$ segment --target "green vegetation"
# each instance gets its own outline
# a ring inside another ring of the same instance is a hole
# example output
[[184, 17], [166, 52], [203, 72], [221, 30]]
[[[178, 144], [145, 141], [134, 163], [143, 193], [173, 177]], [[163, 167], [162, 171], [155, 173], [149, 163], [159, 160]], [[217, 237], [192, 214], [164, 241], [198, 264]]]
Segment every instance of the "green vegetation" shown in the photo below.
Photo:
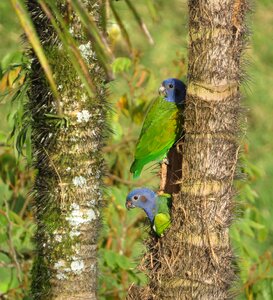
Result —
[[[109, 122], [114, 133], [109, 139], [104, 149], [110, 173], [105, 179], [105, 199], [107, 203], [103, 216], [104, 227], [101, 234], [100, 249], [101, 280], [100, 289], [101, 299], [123, 299], [131, 283], [145, 283], [145, 276], [135, 269], [144, 247], [141, 243], [148, 227], [143, 214], [136, 210], [127, 212], [124, 205], [127, 192], [133, 187], [146, 185], [154, 189], [159, 181], [155, 164], [150, 164], [139, 181], [133, 181], [129, 170], [133, 157], [134, 147], [145, 112], [150, 102], [157, 94], [157, 89], [162, 80], [168, 77], [186, 78], [187, 60], [187, 7], [186, 2], [175, 0], [167, 1], [140, 0], [137, 7], [151, 32], [155, 44], [150, 46], [124, 1], [119, 1], [114, 3], [116, 9], [123, 21], [134, 49], [133, 56], [129, 59], [128, 45], [121, 37], [121, 31], [116, 24], [116, 20], [112, 17], [109, 23], [108, 30], [113, 49], [118, 57], [111, 66], [117, 79], [109, 84], [109, 95], [113, 110], [109, 115]], [[247, 179], [236, 183], [240, 191], [238, 199], [240, 213], [233, 227], [231, 234], [235, 250], [240, 258], [237, 262], [241, 280], [237, 287], [240, 291], [239, 299], [273, 299], [273, 228], [272, 217], [273, 205], [271, 188], [273, 180], [273, 142], [272, 138], [273, 126], [273, 79], [272, 75], [273, 67], [273, 4], [271, 0], [261, 0], [256, 5], [252, 21], [252, 29], [251, 46], [246, 56], [250, 64], [247, 68], [247, 74], [251, 78], [242, 85], [246, 96], [244, 104], [248, 110], [248, 128], [247, 137], [242, 140], [242, 170]], [[30, 191], [35, 171], [30, 169], [24, 156], [19, 156], [9, 135], [14, 125], [21, 118], [24, 101], [11, 103], [6, 96], [0, 103], [0, 116], [1, 120], [0, 139], [0, 295], [4, 295], [9, 299], [29, 299], [30, 273], [33, 256], [32, 238], [34, 230]], [[21, 56], [19, 51], [21, 30], [8, 1], [0, 1], [0, 36], [1, 40], [0, 57], [1, 66], [0, 73], [0, 92], [5, 93], [7, 85], [12, 90], [18, 83], [18, 68], [6, 70], [13, 63], [21, 63]], [[22, 151], [30, 161], [30, 152], [27, 145]], [[27, 130], [23, 138], [29, 140], [30, 136]], [[6, 73], [6, 81], [2, 80]]]

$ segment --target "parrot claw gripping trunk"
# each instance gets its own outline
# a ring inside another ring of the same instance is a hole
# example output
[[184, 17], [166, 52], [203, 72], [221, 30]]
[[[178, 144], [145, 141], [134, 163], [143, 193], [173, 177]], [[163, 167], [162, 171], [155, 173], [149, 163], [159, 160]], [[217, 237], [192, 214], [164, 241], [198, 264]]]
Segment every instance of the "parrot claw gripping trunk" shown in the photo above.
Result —
[[189, 0], [189, 60], [187, 94], [184, 117], [184, 136], [183, 141], [179, 141], [176, 148], [178, 153], [173, 156], [182, 158], [182, 163], [175, 159], [171, 159], [172, 166], [176, 163], [177, 170], [182, 170], [181, 177], [172, 182], [176, 184], [172, 199], [172, 225], [164, 237], [159, 239], [151, 236], [147, 242], [147, 252], [141, 263], [140, 269], [148, 275], [148, 286], [141, 288], [131, 287], [127, 299], [183, 299], [192, 299], [213, 300], [231, 299], [235, 297], [234, 283], [236, 279], [234, 267], [234, 255], [231, 247], [229, 235], [229, 228], [233, 219], [235, 190], [233, 184], [239, 150], [238, 139], [242, 121], [240, 103], [241, 97], [239, 87], [242, 80], [242, 54], [247, 42], [248, 32], [246, 24], [246, 15], [249, 9], [247, 0]]

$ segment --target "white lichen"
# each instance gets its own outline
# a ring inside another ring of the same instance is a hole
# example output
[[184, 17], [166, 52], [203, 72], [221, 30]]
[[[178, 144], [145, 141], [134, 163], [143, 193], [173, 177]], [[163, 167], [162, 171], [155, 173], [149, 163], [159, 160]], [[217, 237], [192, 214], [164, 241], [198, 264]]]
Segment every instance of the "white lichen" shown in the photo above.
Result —
[[[88, 209], [90, 210], [87, 210], [86, 214], [86, 218], [88, 221], [92, 221], [92, 220], [96, 219], [97, 216], [96, 215], [94, 210], [92, 209]], [[97, 215], [99, 215], [99, 212], [97, 212]]]
[[69, 273], [73, 273], [78, 275], [83, 271], [85, 270], [85, 266], [83, 260], [79, 260], [76, 256], [72, 256], [73, 260], [75, 260], [70, 263], [70, 266], [66, 264], [66, 262], [62, 260], [60, 260], [54, 264], [54, 268], [56, 271], [56, 278], [60, 280], [64, 280], [68, 278], [67, 275]]
[[72, 203], [71, 206], [71, 211], [70, 215], [66, 217], [67, 222], [68, 221], [72, 228], [72, 231], [76, 232], [78, 227], [83, 224], [88, 223], [92, 221], [97, 218], [97, 214], [95, 212], [92, 208], [88, 209], [83, 209], [81, 210], [79, 205], [75, 203]]
[[65, 266], [65, 262], [62, 260], [60, 260], [54, 264], [54, 269], [58, 270], [59, 269]]
[[74, 28], [72, 27], [69, 28], [69, 33], [72, 35], [74, 35]]
[[79, 49], [83, 58], [87, 60], [95, 54], [92, 52], [90, 40], [89, 42], [85, 44], [81, 44], [79, 47]]
[[58, 234], [56, 236], [55, 234], [55, 239], [57, 242], [61, 242], [62, 240], [62, 236]]
[[75, 260], [77, 261], [73, 261], [71, 264], [71, 268], [72, 272], [73, 272], [78, 275], [82, 272], [85, 268], [84, 262], [81, 260]]
[[57, 279], [62, 280], [66, 279], [68, 277], [64, 274], [65, 270], [65, 262], [62, 260], [60, 260], [54, 264], [54, 268], [57, 272], [56, 277]]
[[[86, 101], [88, 98], [88, 96], [84, 93], [81, 98], [82, 101], [85, 102], [86, 102]], [[83, 86], [84, 88], [84, 85]]]
[[67, 277], [64, 273], [58, 272], [56, 276], [57, 279], [59, 280], [63, 280], [67, 279]]
[[84, 110], [83, 110], [77, 113], [77, 122], [79, 123], [84, 122], [88, 122], [91, 116], [92, 115], [88, 112], [90, 111]]
[[71, 232], [70, 230], [69, 236], [72, 238], [79, 236], [81, 233], [81, 232], [76, 230], [72, 230]]
[[82, 176], [77, 176], [75, 177], [74, 177], [72, 181], [74, 185], [74, 186], [78, 187], [82, 187], [81, 188], [85, 186], [87, 181], [86, 178], [85, 178]]

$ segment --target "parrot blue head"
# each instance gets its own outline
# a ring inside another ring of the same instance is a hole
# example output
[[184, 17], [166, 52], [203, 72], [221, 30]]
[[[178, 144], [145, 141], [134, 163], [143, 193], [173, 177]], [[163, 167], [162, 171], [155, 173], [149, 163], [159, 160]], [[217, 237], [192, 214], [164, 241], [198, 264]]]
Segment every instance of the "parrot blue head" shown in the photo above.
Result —
[[182, 104], [185, 99], [186, 95], [186, 86], [181, 80], [174, 78], [170, 78], [163, 81], [159, 89], [159, 94], [163, 96], [165, 100], [169, 102], [173, 102], [177, 104]]
[[151, 190], [147, 188], [137, 188], [130, 192], [127, 196], [126, 200], [126, 204], [125, 204], [127, 209], [138, 207], [143, 209], [147, 215], [151, 222], [153, 222], [154, 217], [156, 213], [156, 200], [157, 194]]

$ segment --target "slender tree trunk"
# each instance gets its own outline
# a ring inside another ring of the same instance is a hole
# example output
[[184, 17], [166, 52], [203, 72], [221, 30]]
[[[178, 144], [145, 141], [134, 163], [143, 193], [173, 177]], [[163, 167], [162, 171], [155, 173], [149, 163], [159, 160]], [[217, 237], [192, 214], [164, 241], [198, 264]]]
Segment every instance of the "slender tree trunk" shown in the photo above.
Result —
[[[69, 126], [61, 125], [57, 126], [58, 120], [53, 121], [44, 114], [57, 114], [57, 105], [49, 88], [42, 70], [37, 58], [33, 55], [31, 75], [31, 85], [29, 95], [29, 107], [32, 113], [32, 135], [34, 155], [34, 165], [38, 171], [35, 182], [33, 194], [36, 211], [37, 229], [36, 239], [37, 255], [32, 274], [32, 292], [34, 299], [97, 299], [97, 240], [100, 223], [99, 211], [102, 199], [101, 187], [102, 183], [103, 162], [101, 152], [105, 122], [105, 91], [104, 82], [105, 76], [90, 42], [86, 38], [78, 19], [67, 5], [68, 1], [56, 0], [57, 4], [70, 27], [70, 31], [79, 42], [83, 57], [90, 67], [89, 71], [97, 89], [97, 96], [90, 98], [70, 62], [68, 56], [51, 26], [49, 21], [35, 0], [27, 0], [28, 8], [52, 68], [61, 98], [60, 105], [62, 112], [69, 120]], [[84, 3], [97, 21], [100, 22], [101, 1], [91, 0]]]
[[[235, 276], [233, 265], [234, 258], [229, 239], [229, 229], [233, 216], [234, 205], [233, 200], [234, 194], [233, 181], [235, 174], [239, 148], [237, 141], [240, 125], [240, 98], [239, 85], [241, 78], [241, 55], [245, 45], [247, 30], [245, 23], [245, 15], [247, 11], [247, 0], [190, 0], [189, 5], [189, 55], [188, 84], [184, 126], [185, 130], [184, 140], [177, 145], [177, 157], [182, 151], [182, 179], [175, 182], [180, 185], [180, 191], [173, 194], [172, 221], [172, 227], [166, 235], [158, 241], [154, 238], [148, 240], [148, 252], [142, 266], [149, 276], [149, 286], [140, 291], [133, 289], [129, 293], [128, 300], [137, 297], [144, 299], [229, 299], [235, 297], [231, 291]], [[181, 169], [181, 165], [174, 164], [172, 168]], [[173, 174], [173, 170], [169, 170], [169, 175]], [[166, 186], [167, 192], [171, 186]]]

